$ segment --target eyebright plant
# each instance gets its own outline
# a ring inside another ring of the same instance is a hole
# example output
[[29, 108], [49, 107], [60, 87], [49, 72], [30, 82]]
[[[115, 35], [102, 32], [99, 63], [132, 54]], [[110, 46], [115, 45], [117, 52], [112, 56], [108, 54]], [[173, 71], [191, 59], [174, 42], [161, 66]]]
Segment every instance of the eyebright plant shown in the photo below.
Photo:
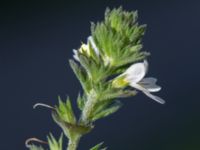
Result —
[[[107, 8], [105, 12], [105, 17], [104, 21], [91, 24], [91, 34], [87, 39], [87, 43], [82, 43], [79, 49], [73, 49], [73, 59], [69, 60], [70, 65], [82, 87], [82, 91], [78, 93], [77, 100], [77, 104], [80, 111], [80, 116], [75, 116], [71, 103], [71, 100], [68, 96], [65, 101], [59, 96], [57, 105], [53, 107], [42, 103], [38, 103], [33, 107], [43, 106], [51, 109], [52, 118], [58, 126], [60, 126], [63, 132], [58, 140], [51, 134], [47, 137], [47, 141], [43, 141], [36, 138], [31, 138], [26, 141], [26, 146], [31, 150], [45, 150], [40, 144], [47, 144], [50, 150], [61, 150], [65, 149], [70, 150], [76, 150], [82, 136], [89, 133], [94, 129], [96, 120], [106, 117], [116, 112], [122, 106], [121, 102], [123, 98], [135, 96], [140, 91], [150, 98], [164, 105], [165, 101], [161, 98], [151, 93], [161, 91], [161, 87], [156, 84], [157, 79], [152, 77], [145, 77], [148, 69], [147, 56], [149, 56], [149, 52], [142, 51], [143, 46], [142, 43], [142, 38], [145, 32], [146, 25], [140, 25], [137, 21], [138, 15], [137, 11], [130, 11], [132, 12], [124, 11], [121, 7], [116, 9], [111, 10]], [[101, 143], [89, 149], [92, 150], [105, 150]], [[68, 138], [68, 143], [67, 147], [63, 147], [63, 137]], [[38, 142], [39, 145], [33, 144], [33, 142]]]

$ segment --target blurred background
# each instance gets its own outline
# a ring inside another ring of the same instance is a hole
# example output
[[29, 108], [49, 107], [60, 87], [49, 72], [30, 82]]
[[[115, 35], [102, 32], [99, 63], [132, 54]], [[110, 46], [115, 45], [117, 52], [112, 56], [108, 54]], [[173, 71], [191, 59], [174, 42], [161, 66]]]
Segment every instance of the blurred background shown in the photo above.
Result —
[[163, 87], [162, 91], [156, 94], [166, 100], [166, 105], [160, 105], [142, 94], [136, 96], [128, 99], [123, 99], [124, 106], [118, 112], [111, 116], [96, 122], [96, 128], [89, 134], [82, 138], [79, 149], [86, 150], [98, 143], [104, 141], [106, 146], [111, 150], [200, 150], [200, 105], [199, 94], [200, 78], [200, 1], [198, 0], [137, 0], [131, 1], [127, 0], [75, 1], [66, 1], [62, 0], [58, 1], [35, 1], [11, 1], [1, 2], [0, 9], [0, 110], [0, 150], [25, 150], [24, 141], [30, 137], [36, 137], [45, 140], [48, 133], [52, 132], [57, 138], [60, 134], [61, 130], [51, 119], [50, 111], [46, 109], [32, 109], [33, 104], [39, 102], [46, 103], [53, 106], [57, 103], [57, 94], [64, 98], [68, 95], [74, 100], [73, 103], [77, 116], [79, 112], [75, 104], [75, 99], [81, 88], [77, 80], [68, 64], [68, 59], [72, 57], [72, 49], [80, 46], [81, 41], [85, 42], [90, 33], [90, 22], [102, 21], [106, 7], [119, 7], [121, 4], [125, 10], [139, 10], [139, 23], [148, 25], [147, 31], [144, 40], [144, 49], [152, 53], [148, 60], [150, 65], [148, 76], [153, 76], [158, 78], [158, 84]]

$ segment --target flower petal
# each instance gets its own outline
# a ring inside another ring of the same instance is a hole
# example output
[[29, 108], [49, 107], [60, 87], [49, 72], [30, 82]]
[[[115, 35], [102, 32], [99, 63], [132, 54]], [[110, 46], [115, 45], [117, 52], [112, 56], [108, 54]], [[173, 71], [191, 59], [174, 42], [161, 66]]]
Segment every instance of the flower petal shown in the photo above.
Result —
[[140, 81], [145, 76], [146, 72], [146, 68], [144, 63], [137, 63], [132, 65], [125, 71], [124, 75], [125, 73], [126, 77], [126, 80], [128, 80], [128, 82], [132, 83], [136, 83]]
[[78, 61], [80, 61], [78, 55], [78, 51], [74, 49], [73, 50], [73, 54], [74, 52], [73, 58]]
[[155, 95], [154, 95], [149, 92], [145, 91], [142, 92], [150, 98], [162, 104], [165, 104], [165, 100], [164, 100], [161, 98]]
[[144, 84], [148, 83], [155, 84], [157, 81], [157, 79], [153, 77], [148, 77], [143, 79], [139, 82], [141, 83], [145, 83]]
[[163, 99], [150, 93], [148, 90], [141, 86], [137, 84], [130, 84], [131, 86], [141, 91], [150, 98], [162, 104], [166, 103], [165, 102]]
[[155, 84], [157, 80], [158, 79], [151, 77], [147, 77], [149, 78], [145, 78], [143, 79], [139, 82], [141, 86], [148, 90], [148, 91], [153, 92], [157, 92], [161, 90], [161, 87]]
[[150, 92], [157, 92], [161, 90], [161, 87], [155, 84], [151, 84], [147, 85], [141, 85]]
[[90, 36], [89, 35], [88, 40], [91, 44], [91, 45], [95, 52], [98, 57], [99, 55], [99, 50], [96, 45], [92, 36]]

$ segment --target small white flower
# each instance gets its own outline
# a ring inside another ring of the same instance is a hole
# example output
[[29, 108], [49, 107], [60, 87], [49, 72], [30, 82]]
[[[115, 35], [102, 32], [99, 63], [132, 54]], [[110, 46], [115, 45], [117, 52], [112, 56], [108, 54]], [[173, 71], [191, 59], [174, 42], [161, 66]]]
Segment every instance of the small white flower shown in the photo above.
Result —
[[74, 59], [78, 61], [80, 61], [78, 54], [78, 53], [82, 53], [83, 54], [84, 53], [88, 56], [90, 57], [91, 55], [90, 49], [88, 45], [89, 44], [84, 44], [84, 42], [78, 50], [74, 49], [73, 50], [73, 54], [74, 52], [73, 57]]
[[147, 61], [142, 62], [144, 63], [137, 63], [132, 65], [121, 75], [119, 76], [125, 76], [125, 78], [124, 80], [129, 83], [129, 85], [136, 89], [141, 91], [146, 95], [152, 99], [162, 104], [166, 103], [165, 102], [163, 99], [150, 93], [151, 92], [157, 92], [161, 90], [161, 87], [157, 85], [156, 84], [157, 79], [152, 77], [144, 78], [145, 74], [146, 75], [148, 67], [148, 65]]
[[84, 44], [84, 42], [78, 50], [75, 50], [74, 48], [73, 53], [74, 53], [73, 56], [75, 60], [80, 61], [78, 54], [79, 53], [84, 53], [88, 56], [90, 57], [91, 55], [91, 48], [89, 47], [89, 43], [90, 43], [92, 48], [94, 51], [97, 57], [98, 56], [99, 58], [100, 52], [99, 54], [99, 50], [96, 45], [92, 37], [93, 36], [89, 36], [87, 42], [87, 44]]

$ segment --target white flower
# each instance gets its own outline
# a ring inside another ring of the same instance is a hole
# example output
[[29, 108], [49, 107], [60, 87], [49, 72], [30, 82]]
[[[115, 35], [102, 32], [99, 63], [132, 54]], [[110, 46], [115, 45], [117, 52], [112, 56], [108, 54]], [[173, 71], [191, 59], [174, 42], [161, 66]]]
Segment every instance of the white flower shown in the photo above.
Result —
[[73, 49], [73, 54], [74, 52], [73, 56], [75, 60], [80, 61], [78, 54], [79, 53], [83, 53], [81, 54], [85, 53], [88, 57], [89, 56], [90, 58], [91, 54], [89, 46], [83, 43], [79, 49], [80, 50], [77, 50]]
[[125, 78], [124, 80], [132, 87], [143, 92], [146, 95], [152, 99], [162, 104], [163, 104], [166, 102], [161, 98], [152, 94], [150, 93], [153, 92], [157, 92], [161, 90], [161, 87], [157, 85], [156, 84], [157, 79], [152, 77], [144, 78], [145, 74], [146, 75], [148, 67], [148, 65], [147, 61], [142, 62], [144, 63], [137, 63], [132, 65], [121, 75], [119, 76], [125, 76]]
[[[80, 61], [78, 54], [79, 53], [83, 53], [81, 54], [85, 53], [89, 58], [91, 55], [91, 50], [93, 49], [97, 57], [98, 56], [99, 58], [100, 53], [99, 55], [99, 50], [96, 45], [92, 37], [93, 36], [89, 36], [87, 42], [87, 44], [85, 44], [83, 43], [79, 49], [80, 50], [75, 50], [74, 48], [73, 53], [74, 53], [73, 56], [75, 60]], [[91, 44], [92, 49], [90, 48], [89, 43]]]

